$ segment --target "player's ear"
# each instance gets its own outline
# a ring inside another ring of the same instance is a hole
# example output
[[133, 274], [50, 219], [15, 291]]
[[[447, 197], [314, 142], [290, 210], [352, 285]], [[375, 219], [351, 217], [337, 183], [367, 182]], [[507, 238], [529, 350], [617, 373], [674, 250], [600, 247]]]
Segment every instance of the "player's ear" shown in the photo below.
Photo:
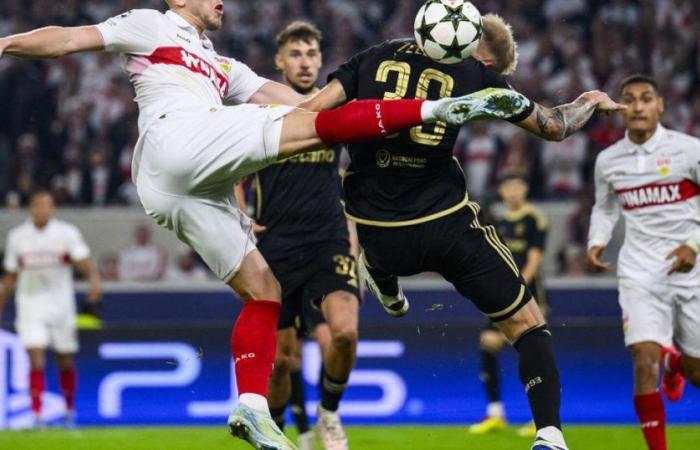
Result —
[[284, 64], [283, 63], [282, 57], [278, 51], [275, 56], [275, 65], [277, 70], [282, 71], [283, 69]]

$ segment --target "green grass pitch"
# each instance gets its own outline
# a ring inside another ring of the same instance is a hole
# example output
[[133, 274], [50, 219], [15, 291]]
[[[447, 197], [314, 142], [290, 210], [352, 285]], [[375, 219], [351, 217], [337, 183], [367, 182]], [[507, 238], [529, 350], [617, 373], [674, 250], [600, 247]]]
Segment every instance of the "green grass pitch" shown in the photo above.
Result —
[[[219, 449], [226, 450], [247, 450], [252, 447], [228, 436], [224, 427], [181, 427], [177, 428], [84, 428], [73, 432], [54, 429], [39, 431], [10, 431], [0, 432], [0, 449], [27, 450], [179, 450]], [[489, 450], [530, 449], [531, 440], [516, 436], [514, 428], [490, 436], [470, 436], [464, 427], [407, 426], [403, 427], [347, 427], [351, 447], [356, 450], [389, 450], [393, 449], [410, 450]], [[640, 432], [636, 426], [572, 426], [567, 428], [567, 439], [572, 450], [640, 450], [645, 448]], [[696, 450], [700, 448], [700, 426], [669, 427], [669, 449], [674, 450]]]

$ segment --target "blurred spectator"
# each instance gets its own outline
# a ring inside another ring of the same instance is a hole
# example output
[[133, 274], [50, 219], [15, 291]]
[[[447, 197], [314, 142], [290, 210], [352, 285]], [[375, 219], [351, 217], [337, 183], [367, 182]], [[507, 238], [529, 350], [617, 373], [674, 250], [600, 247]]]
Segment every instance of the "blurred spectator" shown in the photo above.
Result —
[[171, 281], [205, 281], [210, 279], [209, 272], [200, 265], [194, 252], [188, 246], [180, 245], [177, 250], [174, 263], [170, 264], [166, 270], [164, 279]]
[[118, 257], [118, 276], [121, 281], [155, 281], [159, 280], [163, 277], [167, 264], [168, 258], [167, 251], [159, 245], [151, 242], [151, 232], [149, 226], [142, 224], [135, 229], [134, 236], [135, 242], [130, 246], [120, 251]]
[[102, 280], [107, 281], [113, 281], [111, 282], [119, 281], [119, 268], [118, 255], [111, 253], [106, 255], [101, 258], [99, 267], [100, 273]]
[[499, 147], [498, 139], [492, 134], [489, 133], [489, 124], [485, 121], [477, 121], [471, 127], [471, 133], [467, 132], [468, 128], [464, 128], [456, 144], [455, 150], [463, 164], [467, 182], [467, 187], [470, 197], [477, 201], [483, 199], [487, 189], [490, 187], [498, 151]]
[[583, 185], [583, 166], [588, 154], [588, 141], [585, 134], [578, 133], [560, 142], [546, 142], [543, 147], [542, 156], [542, 165], [546, 180], [546, 186], [549, 197], [554, 199], [567, 198], [579, 192]]

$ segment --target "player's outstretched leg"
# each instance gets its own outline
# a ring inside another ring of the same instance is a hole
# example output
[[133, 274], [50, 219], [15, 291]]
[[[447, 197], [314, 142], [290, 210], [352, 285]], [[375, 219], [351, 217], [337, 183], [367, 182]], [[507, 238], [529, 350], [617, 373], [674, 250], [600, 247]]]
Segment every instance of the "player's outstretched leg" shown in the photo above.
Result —
[[280, 286], [260, 253], [256, 250], [246, 256], [237, 274], [229, 283], [239, 296], [246, 300], [232, 332], [231, 349], [235, 364], [236, 379], [239, 396], [239, 404], [229, 416], [228, 423], [231, 434], [248, 442], [257, 450], [296, 450], [296, 448], [279, 429], [271, 417], [266, 397], [269, 379], [271, 375], [276, 351], [276, 335], [281, 305], [280, 301], [281, 293]]
[[505, 344], [505, 340], [502, 334], [496, 329], [488, 327], [482, 331], [480, 339], [481, 372], [480, 377], [485, 389], [489, 403], [487, 407], [486, 418], [480, 422], [473, 425], [468, 429], [471, 434], [486, 434], [502, 430], [506, 428], [507, 424], [505, 416], [505, 409], [501, 400], [500, 375], [500, 369], [498, 359], [499, 354]]
[[658, 389], [659, 377], [660, 351], [661, 347], [657, 342], [645, 341], [632, 344], [628, 347], [632, 355], [634, 370], [634, 407], [638, 417], [640, 426], [649, 450], [667, 450], [665, 426], [666, 422], [665, 406], [661, 394]]
[[403, 317], [408, 311], [410, 306], [409, 302], [400, 285], [397, 276], [386, 274], [376, 269], [371, 268], [363, 251], [358, 259], [358, 271], [361, 279], [373, 295], [377, 299], [388, 314], [394, 317]]

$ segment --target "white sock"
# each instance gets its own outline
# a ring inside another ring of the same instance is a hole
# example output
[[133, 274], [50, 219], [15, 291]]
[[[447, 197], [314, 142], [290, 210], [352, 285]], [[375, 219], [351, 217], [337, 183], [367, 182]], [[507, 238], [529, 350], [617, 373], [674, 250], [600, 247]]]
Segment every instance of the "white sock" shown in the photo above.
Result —
[[498, 418], [503, 419], [505, 416], [505, 410], [504, 406], [502, 402], [492, 402], [487, 405], [487, 417], [492, 418]]
[[437, 120], [434, 115], [434, 111], [439, 101], [432, 101], [426, 100], [428, 101], [423, 102], [421, 109], [421, 116], [424, 122], [429, 123], [435, 122]]
[[269, 414], [269, 408], [267, 400], [265, 397], [258, 394], [250, 393], [245, 393], [239, 396], [239, 401], [240, 403], [260, 412], [265, 412]]
[[564, 448], [567, 448], [563, 435], [561, 430], [553, 426], [550, 426], [537, 430], [537, 436], [546, 440], [547, 441]]

